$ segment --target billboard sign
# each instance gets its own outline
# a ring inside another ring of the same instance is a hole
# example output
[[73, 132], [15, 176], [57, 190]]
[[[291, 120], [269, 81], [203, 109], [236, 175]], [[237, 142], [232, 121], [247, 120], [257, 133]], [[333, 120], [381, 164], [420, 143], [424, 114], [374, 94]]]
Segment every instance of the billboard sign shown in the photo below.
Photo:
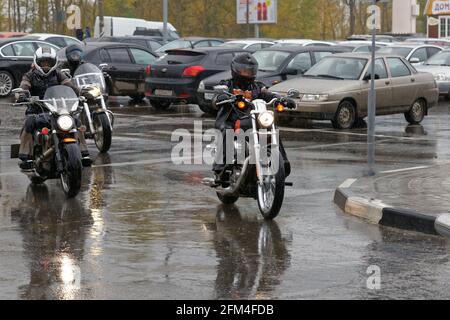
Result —
[[247, 12], [248, 14], [248, 23], [252, 24], [256, 24], [277, 23], [277, 0], [237, 0], [237, 24], [247, 24]]

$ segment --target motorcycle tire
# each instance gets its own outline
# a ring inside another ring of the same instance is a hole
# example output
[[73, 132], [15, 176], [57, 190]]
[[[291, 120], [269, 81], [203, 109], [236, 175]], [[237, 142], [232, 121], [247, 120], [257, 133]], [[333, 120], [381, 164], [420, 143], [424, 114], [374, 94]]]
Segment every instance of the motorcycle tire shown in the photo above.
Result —
[[284, 198], [285, 186], [285, 174], [284, 161], [281, 154], [279, 156], [279, 168], [277, 172], [274, 176], [275, 180], [274, 187], [272, 191], [273, 195], [272, 194], [273, 198], [270, 204], [265, 203], [264, 199], [264, 191], [262, 186], [258, 186], [258, 203], [259, 209], [265, 220], [271, 220], [275, 219], [278, 215], [281, 209], [283, 202]]
[[62, 155], [63, 160], [64, 164], [64, 172], [62, 173], [60, 178], [63, 190], [68, 198], [73, 198], [77, 196], [80, 191], [81, 187], [82, 173], [82, 168], [81, 153], [78, 144], [73, 143], [71, 144], [67, 144], [63, 146]]
[[100, 153], [106, 153], [110, 150], [112, 142], [112, 132], [110, 124], [108, 117], [106, 113], [100, 113], [94, 115], [93, 123], [95, 131], [96, 132], [94, 136], [95, 143]]

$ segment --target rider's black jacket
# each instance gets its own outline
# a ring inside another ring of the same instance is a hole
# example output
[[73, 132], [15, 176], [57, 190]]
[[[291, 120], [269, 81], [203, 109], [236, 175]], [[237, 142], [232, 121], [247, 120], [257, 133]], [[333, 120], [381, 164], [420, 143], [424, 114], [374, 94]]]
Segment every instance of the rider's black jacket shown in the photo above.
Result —
[[[231, 79], [229, 80], [224, 80], [220, 82], [220, 85], [225, 85], [229, 88], [229, 92], [232, 93], [236, 90], [248, 91], [251, 92], [252, 97], [249, 100], [261, 99], [268, 102], [275, 98], [280, 98], [280, 96], [276, 94], [269, 91], [262, 83], [258, 82], [251, 82], [251, 83], [242, 85], [237, 83]], [[232, 112], [232, 109], [230, 105], [224, 105], [218, 112], [215, 128], [222, 131], [230, 128], [234, 128], [234, 122], [238, 119], [238, 115]], [[222, 95], [217, 98], [217, 102], [229, 99], [226, 95]]]

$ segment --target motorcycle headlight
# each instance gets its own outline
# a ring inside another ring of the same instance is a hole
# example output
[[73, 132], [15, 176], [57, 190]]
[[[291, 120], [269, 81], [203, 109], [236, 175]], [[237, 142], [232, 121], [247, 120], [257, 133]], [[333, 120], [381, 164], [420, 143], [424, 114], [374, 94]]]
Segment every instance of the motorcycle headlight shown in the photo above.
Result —
[[305, 102], [316, 102], [327, 101], [329, 96], [327, 95], [329, 94], [304, 94], [302, 98], [302, 101]]
[[267, 111], [262, 113], [258, 116], [258, 121], [259, 125], [263, 128], [267, 128], [271, 127], [274, 123], [274, 113], [271, 111]]
[[74, 122], [73, 118], [67, 115], [63, 115], [59, 117], [57, 121], [58, 128], [62, 131], [70, 131], [74, 126]]

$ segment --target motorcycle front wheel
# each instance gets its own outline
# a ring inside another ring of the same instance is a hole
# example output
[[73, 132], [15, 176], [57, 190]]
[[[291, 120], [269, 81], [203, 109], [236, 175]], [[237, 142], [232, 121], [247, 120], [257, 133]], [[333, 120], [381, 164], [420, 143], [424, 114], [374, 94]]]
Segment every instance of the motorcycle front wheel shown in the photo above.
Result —
[[110, 149], [112, 142], [112, 132], [110, 124], [108, 117], [106, 113], [100, 113], [94, 115], [93, 123], [95, 132], [96, 132], [94, 136], [95, 143], [100, 153], [107, 153]]
[[82, 165], [80, 147], [76, 144], [67, 144], [63, 146], [62, 154], [64, 165], [64, 170], [60, 177], [61, 182], [62, 186], [64, 192], [68, 198], [73, 198], [77, 196], [81, 188], [82, 172]]
[[278, 164], [278, 171], [270, 173], [264, 175], [262, 185], [258, 183], [258, 203], [259, 209], [265, 220], [271, 220], [275, 219], [278, 215], [281, 209], [283, 202], [284, 198], [285, 184], [285, 176], [284, 161], [280, 153]]

